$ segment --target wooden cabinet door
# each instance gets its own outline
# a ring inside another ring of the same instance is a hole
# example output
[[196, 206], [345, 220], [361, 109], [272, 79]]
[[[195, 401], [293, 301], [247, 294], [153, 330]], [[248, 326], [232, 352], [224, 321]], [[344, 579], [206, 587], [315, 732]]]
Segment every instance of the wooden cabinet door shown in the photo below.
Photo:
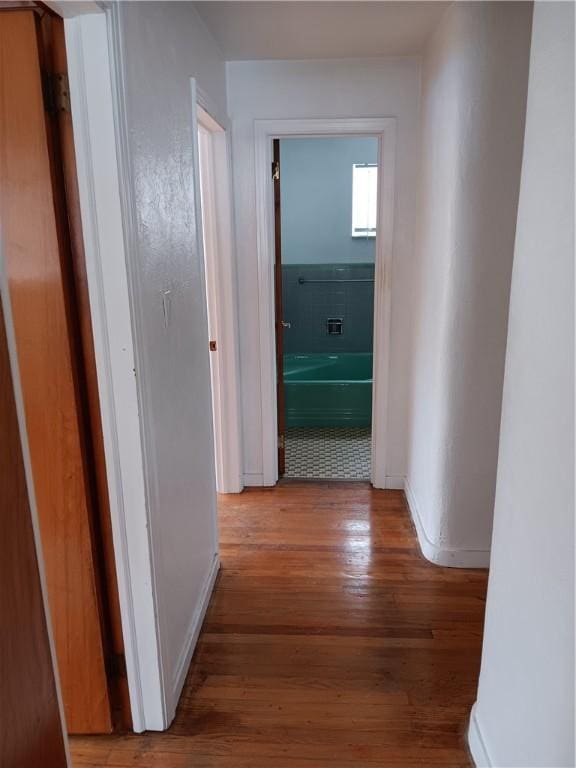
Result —
[[0, 765], [4, 768], [31, 768], [38, 765], [47, 768], [64, 768], [66, 764], [65, 746], [43, 600], [30, 507], [28, 497], [2, 307], [0, 305], [0, 421], [2, 432], [0, 443], [0, 626], [0, 710], [2, 717], [0, 732]]
[[75, 330], [70, 325], [70, 279], [66, 272], [66, 244], [56, 212], [57, 199], [48, 141], [36, 17], [32, 9], [0, 12], [0, 207], [1, 235], [12, 307], [34, 484], [46, 571], [49, 602], [68, 728], [71, 733], [109, 732], [112, 728], [92, 533], [92, 514], [82, 438], [82, 408], [79, 398], [73, 338]]

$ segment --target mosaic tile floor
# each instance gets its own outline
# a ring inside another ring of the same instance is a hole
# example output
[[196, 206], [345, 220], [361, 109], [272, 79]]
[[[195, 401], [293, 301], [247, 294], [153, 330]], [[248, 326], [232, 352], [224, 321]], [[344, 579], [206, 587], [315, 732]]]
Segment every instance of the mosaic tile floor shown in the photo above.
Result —
[[313, 428], [287, 428], [285, 441], [286, 451], [286, 465], [285, 478], [309, 479], [364, 480], [370, 479], [371, 440], [371, 428], [347, 428], [315, 427]]

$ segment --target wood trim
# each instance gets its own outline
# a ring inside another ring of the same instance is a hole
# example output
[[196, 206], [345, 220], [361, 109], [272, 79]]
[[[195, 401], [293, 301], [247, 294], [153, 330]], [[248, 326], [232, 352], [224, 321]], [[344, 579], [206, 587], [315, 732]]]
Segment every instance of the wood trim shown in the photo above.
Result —
[[258, 256], [260, 337], [260, 380], [262, 407], [262, 451], [263, 461], [262, 486], [275, 485], [278, 475], [276, 452], [277, 407], [275, 387], [276, 381], [276, 361], [274, 319], [274, 230], [272, 185], [270, 181], [270, 164], [272, 160], [272, 139], [299, 136], [376, 136], [379, 140], [379, 201], [376, 249], [374, 313], [374, 362], [372, 430], [372, 484], [378, 488], [386, 487], [387, 479], [386, 471], [387, 459], [390, 323], [395, 183], [395, 146], [396, 118], [390, 117], [370, 118], [322, 118], [254, 120], [255, 150], [257, 249]]

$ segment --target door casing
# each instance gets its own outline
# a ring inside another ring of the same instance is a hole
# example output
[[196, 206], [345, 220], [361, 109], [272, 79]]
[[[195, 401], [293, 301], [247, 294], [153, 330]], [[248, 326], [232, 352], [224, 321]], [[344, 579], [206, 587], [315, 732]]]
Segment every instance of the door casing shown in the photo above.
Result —
[[65, 21], [70, 87], [85, 251], [101, 409], [112, 528], [133, 730], [162, 729], [167, 721], [153, 575], [146, 486], [142, 451], [143, 439], [139, 408], [134, 336], [127, 264], [127, 247], [131, 234], [122, 214], [127, 185], [123, 183], [125, 173], [116, 109], [123, 97], [118, 91], [120, 61], [114, 21], [115, 7], [108, 7], [105, 12], [75, 15]]
[[378, 227], [376, 242], [374, 307], [374, 351], [372, 429], [372, 459], [371, 482], [375, 488], [398, 487], [388, 483], [386, 471], [387, 456], [390, 329], [392, 256], [394, 212], [396, 120], [393, 116], [372, 118], [324, 118], [255, 120], [256, 221], [257, 225], [258, 286], [260, 360], [260, 382], [262, 402], [262, 485], [273, 486], [278, 479], [277, 438], [277, 382], [274, 287], [274, 227], [273, 186], [270, 172], [274, 139], [295, 137], [350, 136], [372, 136], [378, 138], [378, 167], [379, 171], [378, 204]]
[[209, 332], [216, 348], [210, 352], [213, 416], [217, 489], [219, 493], [239, 493], [243, 489], [241, 449], [238, 319], [236, 292], [236, 265], [234, 256], [231, 173], [227, 131], [202, 105], [208, 102], [196, 85], [198, 131], [203, 239]]

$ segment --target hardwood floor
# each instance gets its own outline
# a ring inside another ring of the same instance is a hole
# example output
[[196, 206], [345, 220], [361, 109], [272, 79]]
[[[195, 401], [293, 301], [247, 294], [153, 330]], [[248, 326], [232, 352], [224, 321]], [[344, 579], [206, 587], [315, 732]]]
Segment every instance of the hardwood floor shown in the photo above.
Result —
[[73, 766], [161, 768], [326, 768], [376, 765], [389, 768], [420, 766], [458, 768], [470, 765], [464, 734], [478, 679], [487, 572], [439, 568], [421, 558], [402, 491], [374, 491], [366, 484], [308, 483], [285, 482], [271, 490], [250, 490], [236, 496], [220, 497], [220, 518], [222, 567], [173, 726], [164, 734], [72, 738]]

